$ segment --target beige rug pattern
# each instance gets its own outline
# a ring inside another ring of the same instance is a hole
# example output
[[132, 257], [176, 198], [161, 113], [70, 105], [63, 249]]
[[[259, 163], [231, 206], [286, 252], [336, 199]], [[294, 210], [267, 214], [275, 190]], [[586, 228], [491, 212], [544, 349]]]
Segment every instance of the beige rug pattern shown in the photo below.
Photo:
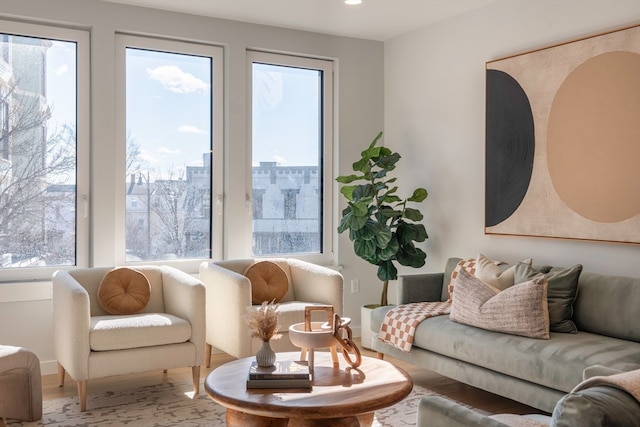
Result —
[[[217, 427], [225, 426], [225, 408], [209, 399], [202, 388], [200, 395], [193, 399], [190, 384], [183, 382], [166, 382], [160, 384], [141, 387], [124, 391], [110, 392], [88, 396], [86, 413], [79, 412], [78, 398], [63, 398], [45, 401], [43, 405], [43, 418], [36, 422], [27, 422], [21, 423], [14, 420], [8, 420], [8, 426], [87, 426], [111, 426], [158, 427], [169, 426], [192, 427], [200, 426]], [[411, 394], [398, 404], [376, 412], [373, 427], [392, 427], [415, 426], [418, 402], [422, 396], [438, 394], [416, 384]]]

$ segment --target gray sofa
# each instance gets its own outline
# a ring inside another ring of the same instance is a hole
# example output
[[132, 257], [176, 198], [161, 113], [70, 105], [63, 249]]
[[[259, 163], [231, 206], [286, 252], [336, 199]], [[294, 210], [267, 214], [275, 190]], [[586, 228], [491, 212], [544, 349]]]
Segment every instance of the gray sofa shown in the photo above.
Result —
[[[577, 333], [550, 332], [550, 340], [536, 339], [490, 331], [454, 322], [446, 315], [427, 318], [417, 327], [411, 352], [405, 352], [391, 345], [379, 341], [377, 337], [386, 312], [393, 307], [381, 307], [371, 312], [372, 349], [383, 355], [387, 355], [417, 365], [478, 388], [509, 398], [550, 413], [563, 397], [582, 381], [584, 370], [596, 364], [623, 371], [628, 371], [640, 368], [640, 278], [602, 275], [583, 271], [579, 276], [577, 296], [573, 305], [573, 321], [578, 329]], [[449, 258], [443, 273], [435, 273], [401, 276], [398, 282], [398, 304], [426, 301], [447, 301], [449, 279], [460, 258]]]

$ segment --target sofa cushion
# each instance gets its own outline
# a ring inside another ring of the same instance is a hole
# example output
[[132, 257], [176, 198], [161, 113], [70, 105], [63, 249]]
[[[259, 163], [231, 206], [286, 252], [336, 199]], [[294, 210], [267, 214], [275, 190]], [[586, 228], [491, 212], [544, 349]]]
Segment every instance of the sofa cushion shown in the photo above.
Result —
[[[503, 263], [491, 259], [479, 253], [476, 259], [474, 276], [484, 282], [500, 290], [503, 290], [514, 285], [515, 265], [508, 268], [500, 267]], [[530, 265], [532, 263], [532, 259], [521, 261]]]
[[531, 337], [549, 339], [549, 326], [546, 291], [547, 284], [544, 278], [537, 279], [512, 286], [502, 292], [474, 277], [464, 269], [461, 269], [456, 279], [455, 288], [455, 296], [452, 303], [450, 317], [454, 321], [490, 330]]
[[251, 281], [252, 299], [253, 304], [260, 304], [265, 301], [270, 302], [279, 302], [287, 293], [289, 286], [289, 280], [284, 270], [274, 262], [266, 261], [262, 261], [254, 263], [246, 269], [244, 275]]
[[640, 329], [638, 321], [638, 301], [640, 301], [640, 278], [636, 278], [583, 272], [580, 276], [577, 295], [574, 305], [574, 315], [573, 320], [579, 330], [640, 342]]
[[115, 315], [124, 315], [137, 313], [144, 309], [150, 300], [151, 293], [151, 289], [149, 281], [145, 275], [138, 271], [130, 268], [122, 267], [109, 271], [102, 280], [97, 291], [97, 299], [100, 306], [105, 312]]
[[186, 342], [191, 338], [191, 325], [188, 321], [172, 315], [163, 313], [148, 313], [125, 316], [96, 316], [91, 318], [90, 335], [90, 348], [94, 351], [118, 350]]
[[640, 427], [640, 403], [629, 394], [616, 388], [605, 386], [595, 386], [577, 392], [568, 394], [560, 400], [554, 409], [552, 416], [552, 425], [559, 427], [572, 427], [576, 426], [585, 427], [615, 426]]
[[[416, 329], [413, 344], [413, 351], [419, 348], [488, 369], [568, 393], [583, 380], [583, 372], [585, 368], [598, 364], [622, 369], [633, 364], [640, 364], [640, 343], [623, 340], [581, 331], [575, 334], [550, 333], [550, 340], [542, 340], [480, 329], [455, 322], [445, 315], [429, 318], [420, 323]], [[373, 310], [371, 317], [371, 328], [375, 331], [379, 330], [386, 312], [393, 307], [383, 307]]]
[[580, 274], [583, 266], [579, 264], [569, 268], [553, 267], [548, 273], [544, 273], [528, 265], [521, 263], [517, 263], [515, 273], [515, 279], [516, 283], [530, 280], [539, 275], [543, 275], [547, 279], [548, 283], [547, 293], [549, 314], [550, 330], [554, 332], [576, 333], [577, 329], [574, 323], [571, 319], [573, 316], [573, 305], [577, 294], [578, 282]]

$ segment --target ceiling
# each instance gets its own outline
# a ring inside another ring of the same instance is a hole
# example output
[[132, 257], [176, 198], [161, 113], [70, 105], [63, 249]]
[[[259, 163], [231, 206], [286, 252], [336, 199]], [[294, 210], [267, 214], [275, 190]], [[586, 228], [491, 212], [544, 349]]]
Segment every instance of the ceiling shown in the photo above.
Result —
[[499, 0], [363, 0], [360, 5], [346, 5], [343, 0], [101, 0], [111, 2], [221, 18], [343, 36], [385, 41], [400, 35], [484, 6]]

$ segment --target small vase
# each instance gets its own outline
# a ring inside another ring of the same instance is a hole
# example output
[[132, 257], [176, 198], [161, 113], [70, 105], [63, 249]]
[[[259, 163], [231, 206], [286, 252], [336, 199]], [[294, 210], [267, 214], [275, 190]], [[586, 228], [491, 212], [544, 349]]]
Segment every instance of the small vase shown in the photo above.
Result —
[[276, 354], [272, 349], [269, 341], [263, 341], [262, 346], [258, 350], [256, 354], [256, 361], [259, 367], [269, 367], [273, 366], [276, 360]]

